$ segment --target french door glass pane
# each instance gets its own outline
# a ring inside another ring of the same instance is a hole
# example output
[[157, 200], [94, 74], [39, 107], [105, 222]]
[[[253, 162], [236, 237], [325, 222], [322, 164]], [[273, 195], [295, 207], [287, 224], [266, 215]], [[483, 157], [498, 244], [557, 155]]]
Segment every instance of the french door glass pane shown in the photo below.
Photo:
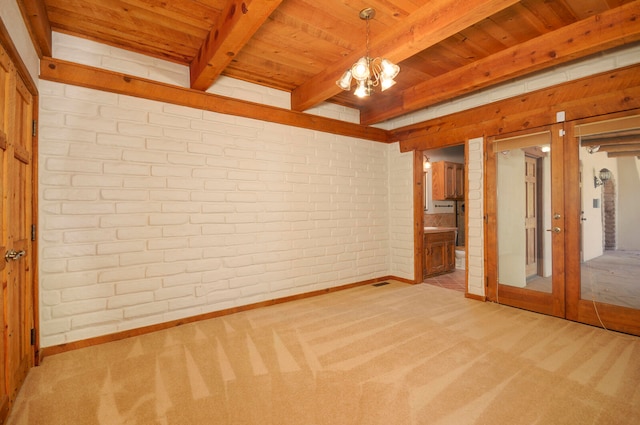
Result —
[[636, 145], [630, 144], [628, 135], [617, 132], [582, 138], [580, 150], [581, 189], [581, 299], [595, 301], [625, 307], [640, 309], [640, 158], [640, 143]]
[[548, 293], [552, 293], [551, 198], [551, 161], [549, 148], [550, 136], [545, 134], [541, 143], [541, 134], [530, 139], [532, 143], [528, 144], [525, 138], [512, 142], [501, 142], [497, 156], [497, 231], [498, 253], [498, 280], [500, 284]]

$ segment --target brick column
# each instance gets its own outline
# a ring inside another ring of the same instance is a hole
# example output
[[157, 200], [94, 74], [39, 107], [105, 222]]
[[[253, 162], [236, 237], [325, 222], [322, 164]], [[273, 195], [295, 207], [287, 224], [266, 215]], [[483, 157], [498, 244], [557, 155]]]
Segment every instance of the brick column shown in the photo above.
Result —
[[615, 250], [617, 246], [616, 245], [616, 204], [615, 200], [616, 196], [615, 191], [615, 182], [611, 179], [606, 181], [603, 187], [602, 195], [603, 213], [603, 228], [604, 250]]

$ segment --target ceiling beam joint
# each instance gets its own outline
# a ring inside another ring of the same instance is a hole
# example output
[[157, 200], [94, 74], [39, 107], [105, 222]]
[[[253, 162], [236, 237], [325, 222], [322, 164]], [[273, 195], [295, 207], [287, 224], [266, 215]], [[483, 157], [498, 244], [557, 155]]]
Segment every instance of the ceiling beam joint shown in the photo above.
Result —
[[264, 23], [275, 9], [279, 6], [282, 0], [229, 0], [221, 13], [217, 22], [207, 35], [196, 56], [190, 64], [190, 74], [191, 88], [204, 91], [210, 88], [213, 83]]

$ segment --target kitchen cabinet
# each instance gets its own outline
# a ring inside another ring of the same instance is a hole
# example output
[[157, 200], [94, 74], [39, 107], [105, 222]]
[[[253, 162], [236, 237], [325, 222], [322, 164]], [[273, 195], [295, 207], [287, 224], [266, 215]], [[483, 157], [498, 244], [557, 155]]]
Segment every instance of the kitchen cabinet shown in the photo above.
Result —
[[453, 271], [455, 268], [455, 231], [445, 231], [425, 232], [424, 237], [424, 243], [423, 278]]
[[445, 161], [439, 161], [432, 164], [432, 193], [431, 195], [433, 200], [464, 200], [464, 164]]

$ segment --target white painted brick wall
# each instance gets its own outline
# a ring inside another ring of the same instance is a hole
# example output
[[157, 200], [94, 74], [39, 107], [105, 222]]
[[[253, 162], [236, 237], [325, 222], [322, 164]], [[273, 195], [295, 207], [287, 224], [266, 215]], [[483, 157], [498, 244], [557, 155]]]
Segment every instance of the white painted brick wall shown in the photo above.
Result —
[[[190, 79], [188, 67], [159, 59], [146, 56], [103, 44], [57, 32], [52, 32], [53, 57], [86, 65], [118, 72], [188, 88], [190, 84]], [[220, 76], [207, 92], [224, 96], [287, 109], [291, 106], [291, 97], [289, 92], [258, 85], [224, 76]], [[359, 123], [360, 117], [358, 110], [329, 103], [323, 103], [304, 112], [308, 113], [355, 123]], [[172, 119], [176, 119], [183, 111], [176, 114], [172, 107], [167, 107]], [[137, 113], [146, 113], [143, 109]], [[110, 95], [104, 93], [100, 95]]]
[[389, 219], [390, 223], [389, 230], [390, 234], [389, 238], [390, 252], [392, 260], [390, 266], [390, 274], [398, 277], [414, 280], [414, 254], [413, 250], [414, 244], [413, 221], [413, 152], [400, 153], [399, 143], [389, 144], [389, 184], [390, 196]]
[[[409, 155], [398, 153], [398, 147], [241, 118], [237, 118], [54, 83], [41, 80], [39, 157], [41, 342], [44, 347], [260, 301], [313, 291], [390, 274], [392, 261], [388, 209], [392, 195], [400, 218], [411, 210], [410, 185], [390, 190], [389, 156], [394, 155], [393, 175], [411, 175]], [[399, 246], [407, 242], [407, 226], [395, 226], [393, 238]], [[404, 258], [398, 272], [413, 269]]]
[[[189, 76], [188, 67], [170, 62], [131, 52], [103, 44], [57, 32], [52, 32], [52, 57], [86, 65], [154, 80], [189, 88]], [[107, 95], [97, 93], [97, 95]]]
[[485, 296], [484, 275], [484, 164], [483, 158], [484, 156], [483, 138], [476, 138], [468, 141], [468, 154], [466, 159], [468, 170], [467, 180], [468, 190], [468, 201], [466, 204], [468, 225], [467, 230], [467, 246], [468, 293], [480, 296]]

